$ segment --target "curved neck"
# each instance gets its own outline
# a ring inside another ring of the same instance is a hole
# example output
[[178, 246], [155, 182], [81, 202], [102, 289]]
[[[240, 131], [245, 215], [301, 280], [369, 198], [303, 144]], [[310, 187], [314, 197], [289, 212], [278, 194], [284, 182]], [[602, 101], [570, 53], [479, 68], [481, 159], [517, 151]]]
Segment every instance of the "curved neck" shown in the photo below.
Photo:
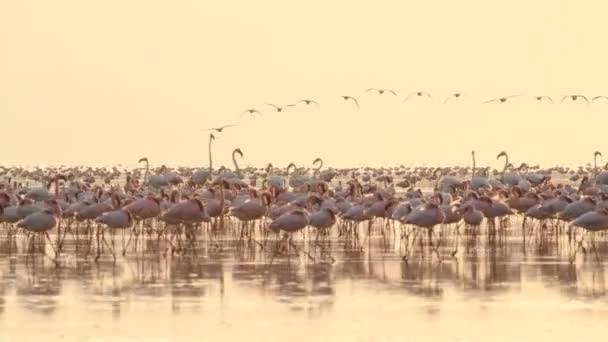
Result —
[[[443, 171], [439, 168], [437, 168], [433, 173], [436, 177], [435, 185], [435, 189], [438, 189], [439, 183], [441, 176], [441, 171]], [[439, 176], [438, 174], [439, 172]]]
[[315, 172], [320, 172], [321, 168], [322, 170], [323, 165], [323, 161], [320, 159], [318, 159], [317, 162], [319, 165], [315, 170]]
[[505, 162], [504, 167], [502, 172], [502, 176], [503, 178], [505, 174], [509, 163], [509, 159], [507, 154], [505, 154]]
[[598, 171], [597, 166], [597, 160], [598, 154], [594, 154], [594, 172], [596, 175]]
[[472, 169], [472, 177], [475, 177], [476, 167], [475, 153], [472, 153], [472, 164], [473, 162]]
[[146, 161], [146, 171], [145, 171], [143, 183], [146, 184], [147, 182], [147, 180], [149, 172], [149, 162]]
[[212, 140], [213, 142], [212, 136], [210, 136], [208, 145], [209, 161], [209, 171], [211, 174], [212, 168]]
[[235, 150], [232, 154], [232, 158], [234, 166], [235, 166], [236, 172], [239, 176], [240, 174], [240, 169], [236, 160], [236, 152]]

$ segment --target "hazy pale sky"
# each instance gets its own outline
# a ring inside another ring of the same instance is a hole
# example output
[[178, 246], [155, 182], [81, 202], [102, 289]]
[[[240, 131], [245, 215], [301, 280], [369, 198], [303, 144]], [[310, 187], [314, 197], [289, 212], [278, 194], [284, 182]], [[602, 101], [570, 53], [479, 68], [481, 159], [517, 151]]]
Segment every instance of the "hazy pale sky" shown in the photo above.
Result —
[[[476, 149], [479, 164], [499, 165], [494, 158], [500, 150], [508, 150], [514, 162], [575, 164], [591, 161], [594, 149], [607, 153], [605, 134], [608, 115], [608, 102], [586, 106], [578, 102], [559, 105], [539, 104], [524, 96], [509, 104], [479, 104], [484, 99], [513, 94], [560, 96], [566, 94], [608, 95], [607, 3], [603, 1], [319, 1], [151, 1], [18, 0], [0, 2], [0, 114], [3, 143], [0, 164], [132, 164], [145, 155], [154, 163], [208, 165], [207, 134], [202, 128], [237, 122], [243, 109], [254, 107], [265, 113], [262, 118], [244, 118], [239, 126], [219, 134], [214, 146], [215, 165], [230, 164], [230, 151], [239, 146], [245, 154], [242, 164], [272, 163], [283, 166], [292, 161], [308, 165], [316, 157], [324, 158], [328, 166], [469, 163], [470, 151]], [[302, 106], [277, 114], [263, 103], [288, 104], [308, 97], [321, 103], [319, 112]], [[420, 99], [402, 104], [405, 95], [421, 89], [434, 95], [433, 101]], [[365, 94], [368, 87], [394, 88], [400, 97]], [[441, 103], [449, 93], [463, 91], [467, 96], [446, 106]], [[362, 108], [358, 111], [339, 97], [347, 94], [358, 98]]]

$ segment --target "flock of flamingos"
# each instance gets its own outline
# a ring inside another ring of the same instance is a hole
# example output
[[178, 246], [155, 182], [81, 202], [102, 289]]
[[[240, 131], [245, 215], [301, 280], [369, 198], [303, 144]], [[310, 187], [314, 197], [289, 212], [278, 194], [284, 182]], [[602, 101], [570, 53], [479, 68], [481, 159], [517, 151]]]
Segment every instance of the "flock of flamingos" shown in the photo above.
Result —
[[599, 259], [595, 246], [597, 232], [608, 230], [608, 164], [602, 169], [596, 164], [601, 152], [594, 152], [593, 162], [577, 168], [555, 167], [543, 169], [523, 163], [514, 165], [505, 151], [498, 154], [497, 159], [505, 158], [503, 169], [477, 168], [473, 150], [471, 166], [366, 168], [350, 169], [324, 168], [323, 160], [316, 158], [309, 169], [291, 164], [282, 169], [270, 164], [263, 168], [239, 168], [237, 157], [245, 157], [240, 148], [232, 152], [233, 169], [222, 167], [214, 170], [211, 153], [214, 136], [209, 134], [209, 166], [204, 168], [151, 168], [147, 157], [139, 160], [141, 166], [135, 169], [71, 167], [26, 170], [20, 167], [0, 168], [0, 235], [21, 241], [26, 254], [41, 254], [58, 264], [67, 253], [80, 253], [97, 261], [103, 254], [116, 260], [117, 249], [121, 244], [123, 257], [129, 251], [136, 253], [144, 241], [154, 241], [163, 256], [194, 252], [201, 241], [219, 249], [226, 237], [268, 253], [274, 258], [298, 254], [315, 262], [319, 261], [311, 252], [315, 245], [336, 239], [363, 249], [372, 238], [381, 238], [398, 245], [399, 255], [405, 260], [417, 256], [444, 257], [458, 253], [458, 239], [493, 239], [516, 235], [530, 242], [535, 235], [567, 239], [573, 260], [577, 252], [592, 253]]

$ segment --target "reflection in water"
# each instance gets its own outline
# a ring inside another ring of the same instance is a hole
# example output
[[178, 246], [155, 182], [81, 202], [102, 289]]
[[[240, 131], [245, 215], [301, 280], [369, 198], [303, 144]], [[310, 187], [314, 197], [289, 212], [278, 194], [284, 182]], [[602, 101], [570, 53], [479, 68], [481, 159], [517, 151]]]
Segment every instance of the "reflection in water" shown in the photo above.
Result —
[[[114, 329], [128, 335], [181, 336], [194, 339], [203, 325], [208, 332], [230, 332], [231, 336], [250, 337], [259, 340], [291, 336], [291, 340], [301, 340], [309, 335], [321, 338], [336, 334], [344, 339], [357, 336], [372, 339], [378, 336], [355, 327], [382, 327], [388, 335], [399, 331], [399, 316], [415, 327], [426, 327], [435, 334], [434, 322], [451, 322], [461, 327], [467, 326], [463, 316], [470, 315], [491, 325], [504, 318], [507, 311], [519, 315], [532, 315], [526, 308], [535, 307], [553, 318], [584, 322], [606, 303], [605, 265], [588, 256], [579, 256], [575, 263], [568, 262], [569, 254], [555, 241], [524, 245], [521, 240], [491, 241], [478, 238], [461, 241], [461, 251], [456, 258], [439, 262], [433, 256], [417, 254], [406, 263], [382, 246], [380, 240], [372, 240], [371, 247], [355, 248], [333, 239], [322, 253], [331, 253], [336, 263], [308, 263], [303, 257], [275, 258], [271, 264], [266, 253], [254, 248], [237, 248], [237, 241], [226, 241], [221, 249], [202, 246], [197, 254], [164, 258], [153, 252], [125, 258], [113, 263], [108, 255], [97, 264], [80, 258], [66, 261], [65, 265], [57, 269], [47, 258], [16, 253], [15, 241], [0, 241], [0, 336], [16, 336], [18, 332], [34, 338], [38, 332], [21, 329], [24, 324], [33, 320], [52, 339], [69, 338], [44, 324], [45, 319], [57, 328], [69, 326], [112, 336]], [[598, 241], [599, 255], [608, 256], [608, 246]], [[471, 331], [463, 329], [459, 334], [442, 337], [466, 337]], [[128, 323], [148, 320], [153, 323]], [[238, 325], [246, 331], [235, 330]]]

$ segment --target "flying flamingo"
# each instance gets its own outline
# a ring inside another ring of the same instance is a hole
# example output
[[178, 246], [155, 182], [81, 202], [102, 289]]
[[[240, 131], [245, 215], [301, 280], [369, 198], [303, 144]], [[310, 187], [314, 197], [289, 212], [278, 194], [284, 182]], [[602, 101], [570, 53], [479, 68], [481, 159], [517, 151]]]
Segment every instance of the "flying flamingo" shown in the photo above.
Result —
[[266, 103], [266, 105], [273, 107], [277, 112], [281, 112], [285, 109], [290, 107], [294, 107], [296, 105], [292, 104], [291, 104], [280, 106], [270, 103]]
[[232, 124], [227, 124], [229, 125], [224, 125], [219, 127], [213, 128], [205, 129], [205, 131], [215, 131], [219, 133], [222, 133], [224, 129], [237, 126], [238, 125]]
[[341, 95], [342, 99], [346, 101], [352, 101], [356, 106], [358, 110], [359, 108], [359, 103], [357, 99], [351, 96], [345, 95]]
[[365, 91], [367, 92], [376, 92], [380, 95], [381, 95], [385, 93], [390, 93], [396, 96], [397, 96], [397, 94], [394, 90], [390, 89], [374, 88], [370, 88]]
[[503, 97], [491, 99], [487, 100], [483, 102], [485, 104], [495, 102], [504, 103], [513, 98], [521, 96], [522, 95], [511, 95], [509, 96]]
[[405, 102], [409, 100], [411, 98], [415, 96], [416, 97], [421, 97], [425, 96], [429, 98], [430, 99], [432, 98], [430, 93], [422, 91], [417, 91], [411, 93], [405, 98], [403, 102]]
[[563, 102], [567, 99], [569, 99], [574, 102], [578, 100], [576, 99], [582, 99], [589, 105], [590, 102], [589, 101], [587, 97], [583, 95], [579, 95], [575, 94], [576, 95], [567, 95], [563, 96], [561, 102]]
[[460, 92], [457, 92], [452, 94], [445, 99], [443, 103], [445, 104], [446, 103], [450, 100], [452, 99], [456, 99], [461, 98], [464, 94]]

